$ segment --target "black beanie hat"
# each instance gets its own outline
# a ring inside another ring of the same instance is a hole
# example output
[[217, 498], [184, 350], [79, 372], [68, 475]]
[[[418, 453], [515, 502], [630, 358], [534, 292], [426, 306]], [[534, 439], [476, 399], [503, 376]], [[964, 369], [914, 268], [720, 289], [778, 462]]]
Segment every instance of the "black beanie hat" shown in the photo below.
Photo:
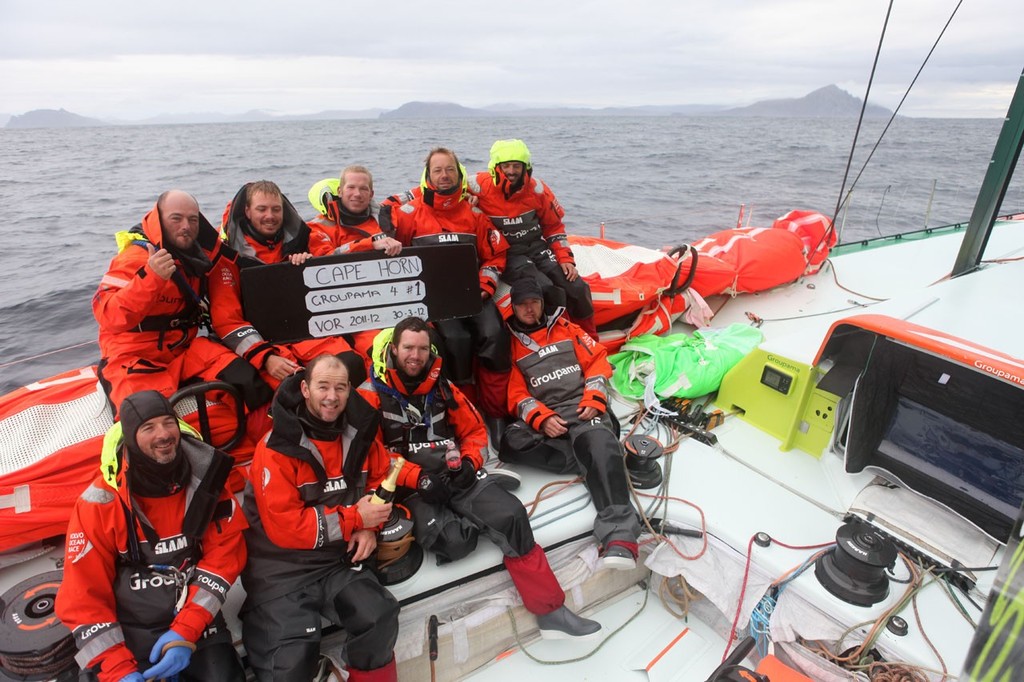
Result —
[[153, 390], [147, 390], [135, 393], [125, 398], [121, 405], [120, 412], [120, 419], [124, 441], [131, 452], [139, 452], [136, 437], [138, 429], [147, 421], [155, 417], [168, 415], [177, 416], [167, 398], [157, 391]]
[[520, 304], [527, 300], [534, 299], [544, 301], [543, 291], [539, 282], [533, 277], [526, 276], [515, 280], [511, 288], [511, 300], [513, 304]]

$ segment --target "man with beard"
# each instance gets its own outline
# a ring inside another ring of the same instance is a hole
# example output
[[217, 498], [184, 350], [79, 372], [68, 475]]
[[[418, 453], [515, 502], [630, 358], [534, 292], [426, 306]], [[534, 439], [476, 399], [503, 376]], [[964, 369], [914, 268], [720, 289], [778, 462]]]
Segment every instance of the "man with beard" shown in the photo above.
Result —
[[560, 473], [575, 470], [581, 471], [597, 511], [593, 533], [598, 541], [601, 567], [625, 570], [635, 569], [638, 547], [639, 523], [631, 501], [623, 453], [608, 408], [606, 382], [611, 373], [605, 349], [578, 326], [564, 319], [560, 307], [547, 317], [540, 283], [531, 278], [522, 278], [513, 283], [511, 297], [514, 315], [509, 321], [512, 338], [513, 367], [509, 385], [509, 409], [520, 418], [506, 429], [499, 451], [501, 461], [538, 465]]
[[271, 344], [245, 319], [240, 288], [240, 272], [243, 268], [287, 261], [299, 266], [310, 258], [310, 229], [275, 183], [265, 180], [245, 184], [226, 208], [222, 227], [223, 239], [238, 256], [233, 260], [221, 258], [208, 279], [212, 327], [223, 343], [259, 371], [266, 382], [274, 388], [314, 357], [326, 353], [340, 356], [354, 378], [361, 382], [365, 376], [365, 361], [356, 354], [345, 340], [338, 336], [308, 339], [287, 343]]
[[548, 639], [581, 638], [599, 633], [601, 624], [576, 615], [564, 605], [565, 595], [550, 566], [543, 548], [535, 542], [527, 512], [519, 500], [506, 490], [498, 472], [490, 473], [482, 468], [488, 437], [480, 415], [460, 391], [441, 375], [441, 358], [432, 353], [427, 323], [418, 317], [408, 317], [397, 323], [371, 372], [371, 379], [360, 390], [371, 404], [378, 406], [383, 419], [380, 427], [386, 447], [396, 456], [404, 456], [407, 461], [399, 473], [398, 485], [417, 493], [402, 498], [413, 516], [417, 542], [437, 555], [440, 563], [464, 558], [475, 548], [481, 532], [502, 550], [505, 565], [527, 609], [536, 616], [541, 635]]
[[345, 630], [349, 682], [390, 682], [397, 679], [393, 649], [398, 636], [398, 604], [365, 563], [373, 560], [377, 532], [391, 512], [392, 504], [373, 504], [367, 490], [378, 487], [389, 467], [389, 458], [379, 438], [379, 414], [351, 386], [345, 364], [334, 355], [320, 355], [281, 384], [272, 404], [273, 428], [255, 450], [244, 498], [245, 511], [251, 526], [246, 535], [250, 558], [241, 578], [248, 597], [243, 607], [243, 640], [258, 681], [312, 680], [320, 659], [321, 617]]
[[540, 282], [545, 293], [553, 300], [564, 300], [571, 319], [597, 340], [591, 293], [588, 284], [579, 276], [563, 222], [564, 211], [551, 190], [543, 181], [534, 177], [530, 151], [522, 139], [497, 140], [490, 149], [489, 170], [479, 172], [469, 186], [478, 199], [478, 206], [502, 233], [510, 246], [502, 279], [510, 284], [527, 276]]
[[173, 190], [161, 194], [152, 210], [133, 229], [117, 234], [119, 249], [94, 296], [91, 306], [99, 325], [100, 364], [98, 374], [113, 407], [119, 406], [128, 395], [149, 388], [169, 397], [187, 380], [225, 381], [237, 387], [250, 411], [268, 402], [273, 392], [249, 364], [217, 342], [196, 334], [207, 321], [207, 276], [223, 255], [216, 231], [200, 212], [197, 200], [184, 191]]
[[242, 532], [247, 522], [224, 485], [234, 459], [203, 443], [190, 428], [179, 423], [167, 398], [155, 391], [144, 391], [128, 396], [120, 407], [121, 421], [113, 425], [104, 440], [100, 475], [77, 501], [69, 524], [63, 581], [56, 599], [56, 613], [74, 635], [79, 652], [76, 659], [89, 679], [105, 682], [140, 682], [151, 679], [244, 681], [245, 676], [221, 612], [227, 591], [245, 563], [246, 553]]
[[[493, 424], [507, 416], [505, 401], [509, 367], [509, 338], [500, 313], [493, 299], [500, 275], [505, 266], [508, 243], [483, 214], [468, 202], [466, 171], [452, 150], [438, 146], [427, 154], [418, 195], [413, 191], [405, 195], [406, 203], [390, 205], [390, 210], [381, 212], [381, 229], [392, 234], [406, 247], [458, 243], [474, 244], [477, 258], [482, 310], [471, 317], [437, 321], [436, 328], [441, 337], [446, 375], [466, 392], [475, 388], [477, 404]], [[475, 373], [477, 382], [471, 387]]]

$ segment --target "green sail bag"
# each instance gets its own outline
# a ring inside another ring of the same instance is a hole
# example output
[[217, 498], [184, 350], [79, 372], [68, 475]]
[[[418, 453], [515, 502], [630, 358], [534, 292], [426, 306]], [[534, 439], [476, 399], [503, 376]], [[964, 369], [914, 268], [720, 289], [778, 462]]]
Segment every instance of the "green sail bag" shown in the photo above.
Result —
[[761, 331], [743, 323], [736, 323], [722, 329], [710, 329], [696, 332], [691, 336], [683, 333], [664, 336], [644, 335], [628, 340], [619, 351], [608, 358], [614, 369], [610, 384], [623, 398], [642, 399], [649, 386], [659, 398], [675, 397], [692, 398], [706, 395], [717, 390], [726, 372], [764, 340]]

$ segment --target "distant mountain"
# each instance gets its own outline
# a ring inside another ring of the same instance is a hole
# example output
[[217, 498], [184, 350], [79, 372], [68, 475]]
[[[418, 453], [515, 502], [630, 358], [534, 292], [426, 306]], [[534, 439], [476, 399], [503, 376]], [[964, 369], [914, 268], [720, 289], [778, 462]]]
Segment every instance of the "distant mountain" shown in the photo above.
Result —
[[404, 104], [397, 109], [381, 113], [379, 117], [383, 119], [401, 119], [420, 118], [445, 119], [495, 116], [493, 112], [469, 108], [458, 104], [447, 102], [423, 102], [415, 101]]
[[0, 113], [0, 126], [5, 126], [12, 116], [11, 114], [4, 113]]
[[8, 128], [56, 128], [79, 127], [92, 127], [105, 126], [110, 124], [101, 120], [82, 116], [65, 110], [40, 109], [28, 112], [24, 114], [11, 116], [4, 126]]
[[[119, 124], [166, 124], [297, 121], [364, 119], [437, 119], [533, 117], [673, 116], [733, 116], [846, 118], [859, 116], [862, 101], [833, 84], [814, 91], [802, 98], [761, 101], [746, 107], [728, 108], [718, 105], [645, 105], [597, 108], [546, 106], [526, 107], [511, 103], [494, 104], [481, 108], [473, 108], [450, 102], [409, 102], [396, 109], [327, 110], [309, 114], [282, 114], [266, 110], [253, 110], [236, 114], [227, 114], [206, 112], [183, 114], [165, 114], [141, 120], [120, 120], [104, 121], [85, 117], [63, 110], [35, 110], [20, 116], [11, 116], [5, 126], [9, 128], [74, 127]], [[889, 109], [869, 104], [864, 115], [875, 118], [892, 116]]]
[[513, 104], [490, 105], [482, 108], [471, 108], [449, 102], [416, 102], [408, 102], [397, 109], [380, 114], [381, 119], [425, 119], [531, 117], [629, 116], [701, 115], [722, 110], [723, 106], [711, 105], [650, 105], [627, 107], [608, 107], [599, 109], [576, 107], [525, 107]]
[[200, 112], [185, 114], [165, 114], [141, 120], [123, 122], [142, 125], [155, 124], [229, 123], [236, 122], [256, 122], [367, 119], [375, 119], [385, 110], [380, 108], [360, 110], [328, 110], [310, 114], [280, 114], [272, 111], [262, 110], [253, 110], [236, 114], [227, 114], [207, 112]]
[[[771, 100], [761, 101], [746, 107], [726, 109], [713, 114], [720, 116], [813, 118], [838, 118], [857, 117], [860, 113], [863, 101], [833, 84], [814, 91], [801, 98]], [[865, 110], [865, 118], [890, 118], [893, 112], [881, 106], [869, 104]]]

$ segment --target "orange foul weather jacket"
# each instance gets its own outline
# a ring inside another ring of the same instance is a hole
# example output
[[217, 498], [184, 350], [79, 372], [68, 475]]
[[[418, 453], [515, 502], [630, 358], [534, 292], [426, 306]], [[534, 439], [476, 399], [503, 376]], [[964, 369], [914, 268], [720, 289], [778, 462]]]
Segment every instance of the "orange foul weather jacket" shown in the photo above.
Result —
[[[155, 389], [170, 397], [182, 378], [201, 375], [211, 379], [234, 360], [234, 356], [219, 344], [196, 336], [205, 312], [206, 274], [190, 275], [177, 261], [175, 274], [165, 281], [151, 269], [148, 262], [151, 251], [162, 247], [162, 235], [158, 211], [155, 206], [133, 230], [118, 234], [119, 249], [92, 300], [93, 313], [99, 325], [99, 343], [103, 364], [101, 372], [105, 381], [111, 384], [111, 400], [117, 406], [125, 396], [138, 390]], [[221, 259], [220, 243], [215, 228], [200, 214], [199, 246], [214, 265]]]
[[316, 256], [372, 251], [374, 242], [387, 236], [381, 230], [377, 220], [378, 210], [377, 204], [372, 204], [366, 216], [360, 217], [345, 213], [338, 196], [333, 195], [326, 203], [327, 215], [321, 215], [309, 224], [311, 231], [309, 242], [310, 252]]
[[430, 191], [400, 205], [391, 205], [389, 210], [382, 207], [382, 229], [386, 232], [393, 230], [395, 238], [405, 246], [416, 246], [443, 243], [437, 239], [441, 235], [457, 235], [456, 240], [475, 244], [478, 260], [480, 289], [492, 296], [496, 290], [500, 273], [505, 270], [508, 244], [500, 232], [492, 227], [491, 223], [482, 212], [465, 201], [460, 194], [446, 196]]
[[[339, 354], [352, 351], [349, 344], [339, 337], [309, 339], [288, 344], [271, 344], [245, 319], [241, 291], [241, 271], [244, 267], [285, 262], [290, 255], [309, 251], [310, 242], [310, 228], [300, 217], [288, 199], [282, 195], [284, 210], [283, 223], [277, 240], [259, 240], [243, 227], [249, 224], [244, 213], [247, 184], [239, 191], [226, 208], [222, 224], [223, 238], [233, 253], [237, 252], [237, 259], [220, 258], [209, 275], [210, 315], [213, 329], [224, 345], [258, 369], [263, 369], [268, 355], [277, 355], [299, 364], [304, 364], [320, 353]], [[265, 374], [263, 378], [276, 387], [279, 383]]]
[[[462, 457], [469, 458], [476, 470], [483, 466], [488, 440], [486, 428], [478, 412], [461, 391], [441, 376], [441, 357], [431, 356], [431, 364], [423, 381], [410, 392], [388, 359], [383, 378], [375, 374], [359, 388], [359, 392], [382, 416], [381, 430], [385, 444], [393, 457], [403, 456], [407, 461], [399, 473], [398, 485], [416, 490], [418, 480], [424, 469], [429, 473], [436, 473], [447, 469], [444, 459], [446, 446], [451, 441], [458, 446]], [[409, 407], [422, 416], [422, 422], [415, 428], [409, 428]]]
[[[63, 581], [56, 598], [56, 614], [73, 633], [79, 650], [76, 659], [80, 666], [97, 669], [100, 682], [116, 682], [131, 673], [149, 668], [148, 653], [154, 642], [168, 627], [192, 643], [197, 643], [220, 612], [228, 590], [246, 562], [246, 549], [242, 533], [248, 523], [232, 495], [222, 487], [233, 459], [183, 433], [180, 447], [190, 462], [193, 483], [168, 497], [146, 498], [130, 495], [126, 482], [126, 468], [122, 466], [113, 485], [101, 474], [79, 498], [68, 526]], [[176, 568], [169, 571], [154, 570], [154, 565]], [[120, 436], [120, 423], [111, 430]], [[109, 433], [104, 447], [112, 441]]]
[[527, 175], [523, 186], [509, 196], [496, 184], [489, 171], [480, 171], [469, 183], [469, 191], [478, 197], [477, 207], [490, 218], [495, 227], [500, 230], [509, 244], [512, 253], [532, 253], [539, 248], [550, 248], [559, 264], [575, 264], [563, 221], [564, 211], [550, 188], [540, 180]]
[[244, 507], [252, 526], [247, 534], [250, 557], [243, 579], [248, 596], [247, 605], [262, 603], [315, 582], [344, 564], [353, 532], [364, 528], [355, 503], [368, 491], [378, 486], [388, 471], [390, 460], [378, 435], [380, 416], [353, 390], [349, 396], [344, 415], [345, 428], [339, 437], [329, 440], [314, 439], [297, 416], [304, 399], [300, 391], [301, 373], [285, 379], [275, 396], [272, 409], [274, 426], [257, 447], [250, 468], [250, 485], [246, 487]]
[[577, 325], [566, 320], [559, 313], [548, 317], [546, 325], [529, 334], [512, 329], [512, 370], [509, 383], [508, 410], [539, 432], [543, 421], [554, 414], [579, 407], [593, 407], [601, 413], [608, 411], [606, 381], [612, 373], [605, 348], [596, 342]]

